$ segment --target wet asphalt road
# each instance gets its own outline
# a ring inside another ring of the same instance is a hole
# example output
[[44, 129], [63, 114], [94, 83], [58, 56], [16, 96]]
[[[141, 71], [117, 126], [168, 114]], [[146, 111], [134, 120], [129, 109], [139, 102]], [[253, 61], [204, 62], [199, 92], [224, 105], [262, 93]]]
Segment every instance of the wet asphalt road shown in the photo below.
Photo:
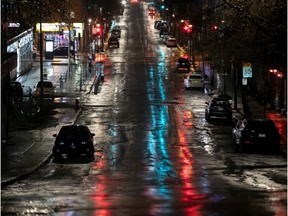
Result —
[[279, 155], [251, 153], [236, 153], [231, 146], [231, 123], [220, 120], [207, 123], [204, 116], [205, 101], [210, 97], [202, 90], [184, 91], [183, 86], [183, 74], [177, 74], [173, 69], [174, 61], [181, 53], [175, 48], [166, 48], [159, 40], [158, 33], [153, 27], [154, 21], [147, 17], [146, 6], [139, 4], [127, 8], [118, 23], [123, 27], [119, 49], [108, 49], [105, 65], [105, 81], [101, 83], [98, 95], [89, 95], [81, 113], [75, 123], [88, 125], [91, 130], [96, 133], [95, 142], [95, 160], [89, 161], [82, 159], [58, 161], [51, 160], [25, 179], [5, 188], [2, 192], [2, 214], [40, 215], [286, 215], [286, 180], [287, 176], [286, 159]]

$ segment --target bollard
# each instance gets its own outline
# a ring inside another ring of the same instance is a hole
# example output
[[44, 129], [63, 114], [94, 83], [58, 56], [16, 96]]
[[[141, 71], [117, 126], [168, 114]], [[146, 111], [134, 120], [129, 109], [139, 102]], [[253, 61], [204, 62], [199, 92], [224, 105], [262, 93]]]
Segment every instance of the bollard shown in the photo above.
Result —
[[77, 99], [75, 99], [75, 109], [78, 110], [79, 108], [79, 100]]

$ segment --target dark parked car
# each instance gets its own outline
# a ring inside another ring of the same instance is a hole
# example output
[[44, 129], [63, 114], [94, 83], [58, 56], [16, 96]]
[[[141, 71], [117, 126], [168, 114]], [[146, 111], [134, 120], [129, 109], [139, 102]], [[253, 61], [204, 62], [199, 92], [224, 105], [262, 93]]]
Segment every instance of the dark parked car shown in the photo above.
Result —
[[254, 149], [263, 150], [273, 150], [273, 152], [280, 150], [280, 141], [281, 137], [277, 128], [273, 120], [269, 119], [246, 119], [242, 120], [239, 120], [236, 125], [232, 130], [233, 138], [233, 147], [239, 151], [244, 151], [250, 149], [250, 150]]
[[108, 48], [116, 46], [118, 49], [119, 47], [119, 41], [117, 37], [113, 36], [111, 36], [108, 41]]
[[111, 31], [111, 35], [116, 36], [114, 37], [120, 38], [121, 36], [121, 30], [118, 28], [113, 28]]
[[227, 100], [220, 98], [215, 98], [206, 103], [205, 112], [205, 118], [210, 121], [211, 117], [218, 117], [228, 119], [226, 120], [231, 121], [232, 119], [232, 109], [231, 105], [228, 100]]
[[23, 97], [23, 87], [20, 82], [14, 81], [10, 81], [9, 96], [14, 98], [17, 97], [15, 98], [19, 97]]
[[191, 64], [188, 58], [181, 57], [177, 59], [176, 62], [176, 63], [175, 67], [176, 71], [188, 71], [189, 73], [191, 65]]
[[53, 134], [54, 137], [56, 137], [55, 143], [52, 151], [55, 158], [60, 159], [65, 155], [69, 158], [70, 157], [72, 157], [84, 155], [88, 157], [93, 157], [95, 152], [94, 145], [94, 140], [93, 136], [95, 136], [95, 134], [90, 132], [89, 128], [87, 126], [83, 125], [66, 125], [68, 126], [63, 126], [60, 130], [58, 134]]
[[53, 55], [56, 57], [68, 57], [68, 47], [57, 47], [57, 48], [53, 50]]

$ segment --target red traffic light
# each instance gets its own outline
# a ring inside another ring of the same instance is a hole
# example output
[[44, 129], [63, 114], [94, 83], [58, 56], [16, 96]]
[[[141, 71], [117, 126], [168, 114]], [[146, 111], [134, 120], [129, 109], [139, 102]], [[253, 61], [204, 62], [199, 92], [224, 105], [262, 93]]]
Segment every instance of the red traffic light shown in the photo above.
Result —
[[102, 32], [102, 28], [101, 28], [100, 24], [96, 24], [96, 26], [94, 26], [92, 30], [94, 37], [96, 36], [100, 36], [101, 32]]

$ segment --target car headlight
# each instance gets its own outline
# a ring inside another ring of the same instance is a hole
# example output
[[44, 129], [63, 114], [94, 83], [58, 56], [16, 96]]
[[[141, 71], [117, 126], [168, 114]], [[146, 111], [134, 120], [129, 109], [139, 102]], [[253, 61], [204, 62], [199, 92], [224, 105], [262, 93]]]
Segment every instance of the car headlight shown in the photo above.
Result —
[[82, 142], [80, 143], [84, 145], [88, 143], [86, 141], [82, 141]]

